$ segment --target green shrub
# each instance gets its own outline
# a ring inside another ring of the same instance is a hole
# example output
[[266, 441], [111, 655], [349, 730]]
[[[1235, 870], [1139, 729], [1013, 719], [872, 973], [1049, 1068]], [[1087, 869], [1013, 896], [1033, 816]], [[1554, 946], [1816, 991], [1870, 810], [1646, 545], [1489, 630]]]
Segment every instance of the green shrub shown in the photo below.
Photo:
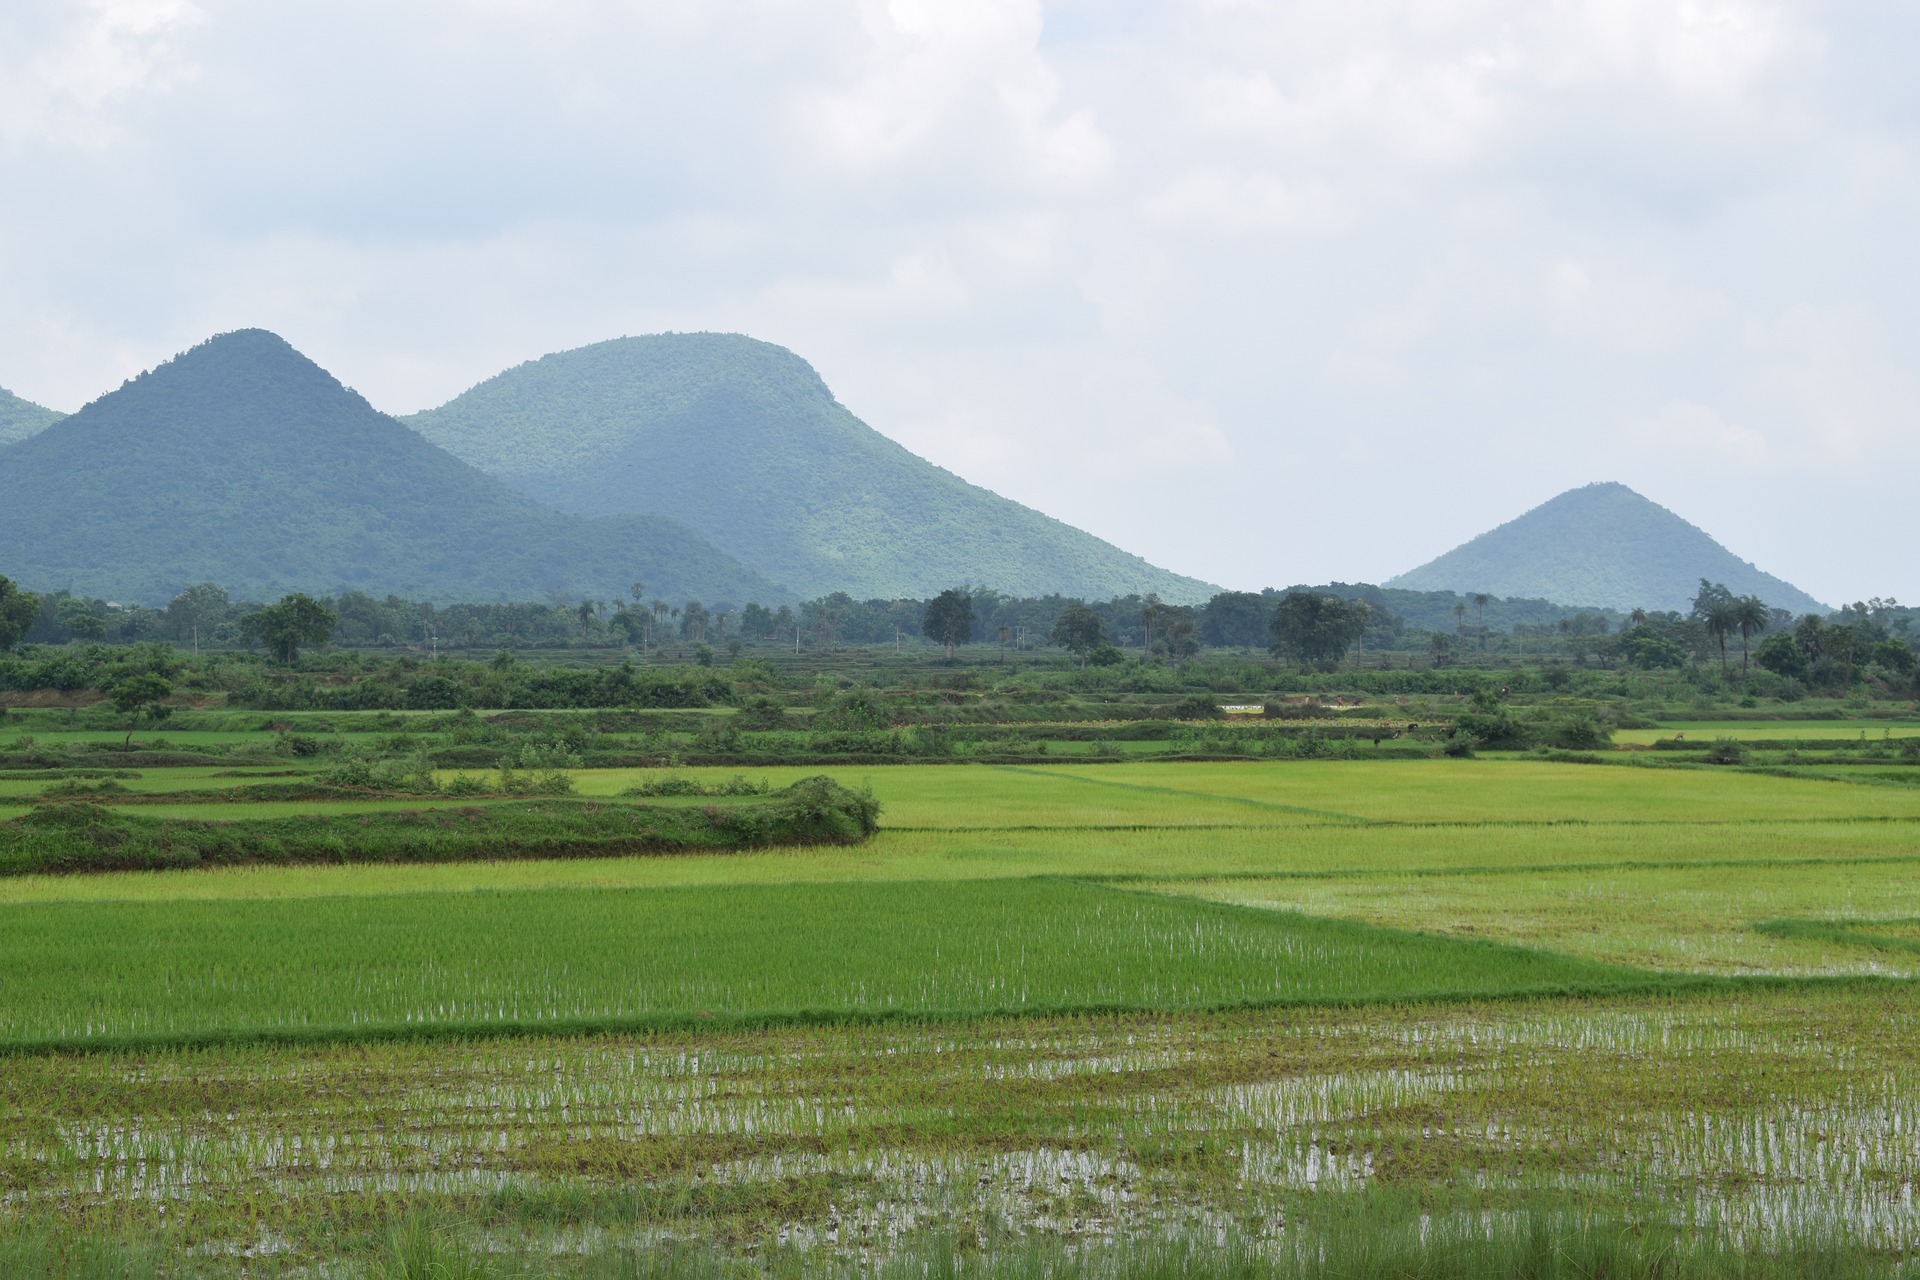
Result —
[[1554, 721], [1542, 736], [1546, 745], [1564, 750], [1585, 751], [1609, 745], [1612, 733], [1592, 715], [1572, 715]]
[[1725, 765], [1736, 765], [1745, 763], [1748, 757], [1748, 749], [1743, 743], [1731, 738], [1721, 738], [1716, 740], [1705, 753], [1703, 758], [1709, 763]]
[[1501, 707], [1491, 714], [1465, 713], [1456, 718], [1455, 732], [1468, 734], [1476, 747], [1493, 750], [1522, 750], [1532, 744], [1532, 738], [1527, 725], [1515, 718], [1507, 708]]
[[637, 784], [620, 793], [627, 797], [732, 796], [766, 795], [771, 787], [764, 779], [754, 779], [737, 774], [720, 783], [708, 784], [689, 776], [672, 774], [647, 775]]
[[752, 700], [742, 707], [736, 719], [742, 729], [757, 731], [780, 730], [787, 724], [788, 720], [784, 707], [772, 698], [762, 696]]
[[891, 712], [876, 691], [862, 687], [857, 687], [835, 695], [823, 710], [814, 717], [811, 728], [836, 731], [859, 731], [886, 728], [891, 722]]

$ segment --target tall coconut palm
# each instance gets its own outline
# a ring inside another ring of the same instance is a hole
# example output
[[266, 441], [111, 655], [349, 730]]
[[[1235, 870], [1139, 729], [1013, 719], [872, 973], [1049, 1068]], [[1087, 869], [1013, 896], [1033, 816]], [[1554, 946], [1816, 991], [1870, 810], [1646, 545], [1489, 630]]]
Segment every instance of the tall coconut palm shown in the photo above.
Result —
[[1742, 639], [1743, 655], [1742, 668], [1744, 677], [1748, 674], [1750, 642], [1752, 636], [1764, 632], [1772, 624], [1772, 613], [1764, 602], [1753, 596], [1746, 596], [1733, 601], [1730, 610], [1730, 620], [1734, 628], [1738, 629]]
[[1472, 598], [1478, 610], [1477, 623], [1480, 650], [1484, 652], [1485, 646], [1485, 636], [1484, 611], [1491, 598], [1490, 593], [1475, 593]]
[[1730, 635], [1740, 628], [1737, 620], [1738, 602], [1731, 598], [1713, 601], [1705, 611], [1702, 621], [1708, 633], [1716, 642], [1719, 648], [1724, 678], [1728, 676], [1727, 641]]
[[1141, 618], [1143, 629], [1143, 656], [1151, 656], [1153, 625], [1162, 608], [1162, 603], [1156, 593], [1148, 593], [1142, 601]]

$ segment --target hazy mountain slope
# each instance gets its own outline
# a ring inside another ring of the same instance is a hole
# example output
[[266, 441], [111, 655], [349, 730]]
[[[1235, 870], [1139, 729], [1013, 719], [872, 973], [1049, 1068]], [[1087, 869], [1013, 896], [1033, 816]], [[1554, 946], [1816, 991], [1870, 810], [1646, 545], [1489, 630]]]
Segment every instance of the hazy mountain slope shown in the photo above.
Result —
[[589, 520], [544, 508], [448, 454], [370, 405], [273, 334], [252, 330], [217, 336], [7, 450], [0, 471], [0, 571], [33, 588], [62, 588], [124, 600], [161, 602], [191, 583], [209, 579], [244, 597], [353, 588], [444, 600], [624, 595], [637, 578], [663, 598], [772, 599], [788, 595], [679, 526], [655, 516]]
[[40, 431], [60, 419], [63, 415], [14, 395], [0, 387], [0, 446], [23, 439]]
[[1827, 612], [1826, 607], [1799, 589], [1736, 557], [1699, 528], [1619, 483], [1598, 483], [1571, 490], [1415, 569], [1389, 580], [1385, 586], [1426, 591], [1484, 592], [1499, 596], [1536, 597], [1568, 605], [1669, 610], [1687, 610], [1701, 578], [1725, 584], [1733, 593], [1756, 595], [1769, 605], [1798, 612]]
[[1174, 602], [1205, 599], [1216, 587], [1160, 569], [1080, 530], [966, 482], [872, 430], [837, 402], [813, 369], [793, 352], [737, 334], [670, 334], [615, 340], [542, 358], [500, 374], [441, 407], [406, 419], [430, 439], [533, 497], [585, 515], [649, 510], [674, 518], [755, 568], [809, 596], [842, 590], [861, 598], [925, 597], [966, 580], [1015, 594], [1063, 593], [1097, 598], [1151, 590]]

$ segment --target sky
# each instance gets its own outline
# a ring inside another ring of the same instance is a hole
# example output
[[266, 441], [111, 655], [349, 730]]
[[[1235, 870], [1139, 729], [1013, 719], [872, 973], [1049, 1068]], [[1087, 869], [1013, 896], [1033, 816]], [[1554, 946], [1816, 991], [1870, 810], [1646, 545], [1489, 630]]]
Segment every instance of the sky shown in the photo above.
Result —
[[857, 416], [936, 463], [1174, 569], [1234, 588], [1388, 578], [1579, 483], [1624, 481], [1820, 599], [1920, 598], [1920, 368], [1919, 8], [1902, 0], [1168, 0], [657, 0], [8, 0], [0, 9], [0, 387], [69, 410], [214, 332], [272, 328], [389, 413], [428, 408], [514, 363], [614, 336], [673, 330], [741, 331], [798, 351]]

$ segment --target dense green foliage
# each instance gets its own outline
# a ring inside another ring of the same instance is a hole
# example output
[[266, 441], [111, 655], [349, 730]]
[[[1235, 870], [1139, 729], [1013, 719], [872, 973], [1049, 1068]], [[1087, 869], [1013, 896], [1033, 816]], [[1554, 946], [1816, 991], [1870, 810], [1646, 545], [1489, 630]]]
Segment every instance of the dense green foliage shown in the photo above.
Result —
[[436, 599], [623, 594], [636, 577], [654, 582], [667, 594], [780, 598], [782, 590], [671, 521], [650, 514], [588, 520], [543, 508], [388, 419], [271, 333], [254, 330], [220, 336], [139, 377], [9, 450], [0, 472], [0, 559], [23, 584], [160, 605], [195, 583], [211, 580], [252, 599], [273, 599], [288, 592], [335, 593], [349, 586]]
[[6, 651], [28, 633], [39, 613], [41, 600], [33, 593], [24, 592], [9, 578], [0, 575], [0, 652]]
[[0, 448], [35, 434], [56, 422], [65, 415], [25, 400], [0, 387]]
[[802, 596], [842, 591], [860, 597], [928, 597], [958, 582], [988, 583], [1011, 593], [1104, 596], [1153, 591], [1174, 602], [1199, 601], [1213, 590], [1199, 581], [1162, 570], [1087, 533], [965, 482], [874, 431], [837, 402], [810, 365], [790, 351], [739, 335], [702, 333], [626, 338], [544, 357], [500, 374], [441, 407], [406, 419], [432, 441], [541, 501], [589, 516], [646, 511], [670, 517]]
[[1342, 660], [1352, 645], [1365, 634], [1371, 608], [1363, 602], [1310, 592], [1289, 592], [1279, 600], [1270, 622], [1271, 648], [1275, 655], [1306, 666], [1332, 666]]
[[[278, 602], [247, 614], [241, 621], [243, 633], [262, 642], [273, 656], [283, 663], [293, 663], [301, 645], [317, 646], [327, 643], [338, 620], [332, 609], [302, 593], [292, 593]], [[176, 598], [176, 603], [193, 598], [191, 591]]]
[[599, 857], [857, 841], [873, 834], [878, 811], [870, 797], [823, 778], [810, 778], [763, 797], [730, 798], [725, 805], [665, 807], [552, 799], [448, 808], [377, 810], [348, 815], [196, 820], [138, 816], [83, 800], [46, 802], [21, 818], [0, 824], [0, 875], [51, 872], [150, 870], [231, 865], [368, 862], [430, 862], [517, 858]]
[[922, 618], [921, 629], [927, 637], [944, 646], [948, 657], [952, 656], [956, 645], [965, 643], [972, 638], [975, 622], [971, 596], [957, 589], [950, 589], [942, 592], [928, 603]]
[[1826, 612], [1826, 607], [1797, 588], [1739, 559], [1700, 529], [1621, 484], [1602, 483], [1571, 490], [1417, 568], [1389, 580], [1386, 586], [1425, 591], [1485, 592], [1501, 596], [1540, 598], [1570, 605], [1617, 609], [1681, 610], [1688, 607], [1701, 578], [1727, 584], [1736, 595], [1753, 595], [1795, 613]]

